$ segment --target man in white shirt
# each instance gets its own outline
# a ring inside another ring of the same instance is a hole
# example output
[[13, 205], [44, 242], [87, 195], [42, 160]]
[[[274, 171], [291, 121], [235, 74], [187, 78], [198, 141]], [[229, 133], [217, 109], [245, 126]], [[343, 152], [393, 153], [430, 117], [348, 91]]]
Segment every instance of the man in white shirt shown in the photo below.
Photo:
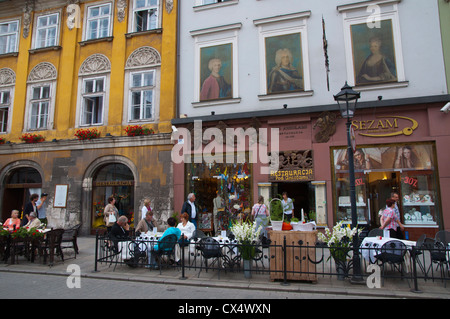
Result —
[[187, 196], [187, 201], [183, 204], [181, 212], [181, 214], [186, 213], [189, 215], [189, 221], [195, 225], [195, 228], [197, 228], [197, 216], [198, 210], [194, 202], [195, 202], [195, 194], [191, 193]]

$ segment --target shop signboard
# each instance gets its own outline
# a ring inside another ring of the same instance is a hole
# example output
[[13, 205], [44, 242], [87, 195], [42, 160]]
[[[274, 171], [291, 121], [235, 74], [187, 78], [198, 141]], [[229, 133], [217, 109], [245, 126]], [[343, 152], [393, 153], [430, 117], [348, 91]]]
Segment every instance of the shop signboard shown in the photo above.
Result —
[[279, 151], [279, 167], [278, 171], [270, 171], [269, 180], [271, 182], [288, 182], [311, 181], [315, 180], [314, 171], [314, 167], [313, 163], [312, 150], [295, 150], [291, 151]]

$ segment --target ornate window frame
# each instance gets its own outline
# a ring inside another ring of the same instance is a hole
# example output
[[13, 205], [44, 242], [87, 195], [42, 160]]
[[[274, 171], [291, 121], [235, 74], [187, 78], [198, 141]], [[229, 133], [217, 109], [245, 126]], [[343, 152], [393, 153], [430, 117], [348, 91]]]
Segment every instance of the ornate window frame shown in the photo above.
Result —
[[[125, 66], [124, 91], [123, 125], [127, 125], [131, 123], [150, 123], [159, 121], [160, 103], [161, 72], [161, 57], [159, 52], [152, 47], [144, 46], [133, 51], [128, 58]], [[131, 78], [132, 74], [147, 72], [152, 70], [154, 73], [153, 98], [152, 113], [152, 117], [149, 119], [131, 120]]]
[[12, 69], [8, 68], [3, 68], [1, 69], [0, 70], [0, 91], [5, 92], [5, 91], [9, 92], [9, 101], [8, 114], [6, 130], [4, 132], [0, 132], [0, 134], [10, 133], [11, 129], [11, 125], [13, 109], [14, 101], [14, 93], [16, 76], [14, 71]]
[[[53, 129], [54, 125], [54, 116], [56, 97], [57, 76], [57, 72], [56, 67], [52, 64], [48, 62], [41, 62], [34, 67], [31, 71], [28, 77], [27, 82], [27, 99], [25, 115], [24, 122], [24, 131], [28, 131], [33, 130], [33, 131], [46, 130]], [[32, 107], [31, 103], [33, 96], [33, 89], [36, 87], [41, 87], [43, 86], [49, 86], [50, 93], [49, 94], [49, 102], [48, 117], [46, 125], [44, 128], [31, 129], [31, 117]]]
[[81, 65], [79, 69], [78, 78], [77, 107], [75, 123], [75, 128], [90, 126], [82, 124], [83, 108], [83, 86], [85, 81], [91, 79], [104, 77], [104, 95], [102, 115], [102, 123], [95, 124], [94, 126], [104, 126], [108, 124], [109, 104], [111, 61], [103, 54], [96, 53], [86, 58]]

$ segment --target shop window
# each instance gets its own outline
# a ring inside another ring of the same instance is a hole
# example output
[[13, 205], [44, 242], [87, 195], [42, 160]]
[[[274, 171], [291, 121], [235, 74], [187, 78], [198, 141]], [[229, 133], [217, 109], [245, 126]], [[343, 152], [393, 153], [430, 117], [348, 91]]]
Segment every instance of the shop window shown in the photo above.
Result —
[[[406, 226], [415, 227], [437, 227], [440, 223], [439, 194], [434, 147], [433, 143], [413, 143], [406, 145], [382, 145], [363, 147], [357, 149], [354, 155], [356, 199], [358, 219], [358, 224], [374, 227], [380, 227], [379, 215], [386, 207], [386, 199], [390, 198], [392, 192], [398, 193], [400, 198], [398, 205], [400, 210], [402, 223]], [[335, 207], [337, 221], [345, 221], [351, 224], [351, 218], [347, 148], [333, 149]]]
[[16, 52], [18, 51], [19, 28], [19, 22], [17, 19], [16, 21], [0, 22], [0, 54], [4, 54]]
[[134, 177], [132, 172], [126, 165], [114, 163], [103, 166], [97, 171], [93, 178], [93, 189], [92, 194], [93, 198], [92, 205], [92, 227], [97, 228], [104, 224], [103, 218], [104, 216], [103, 212], [104, 208], [108, 203], [108, 197], [113, 196], [116, 200], [115, 205], [119, 213], [119, 216], [126, 215], [130, 223], [134, 221]]
[[[247, 161], [243, 163], [228, 164], [224, 163], [195, 163], [185, 164], [186, 194], [194, 193], [196, 197], [196, 201], [201, 213], [213, 213], [215, 208], [214, 202], [216, 202], [216, 209], [220, 209], [219, 225], [219, 229], [228, 229], [229, 223], [233, 220], [250, 216], [252, 206], [254, 205], [252, 194], [252, 164]], [[219, 208], [217, 203], [223, 203]], [[220, 196], [220, 200], [214, 199]]]

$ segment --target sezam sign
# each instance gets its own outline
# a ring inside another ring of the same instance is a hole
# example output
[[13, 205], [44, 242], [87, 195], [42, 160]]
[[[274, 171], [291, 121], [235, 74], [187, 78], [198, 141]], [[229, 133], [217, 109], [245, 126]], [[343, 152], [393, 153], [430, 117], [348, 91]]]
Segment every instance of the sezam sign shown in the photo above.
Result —
[[362, 136], [373, 137], [388, 137], [401, 135], [410, 136], [418, 127], [418, 122], [411, 118], [403, 116], [380, 116], [375, 119], [365, 120], [352, 120], [352, 126], [356, 133]]

